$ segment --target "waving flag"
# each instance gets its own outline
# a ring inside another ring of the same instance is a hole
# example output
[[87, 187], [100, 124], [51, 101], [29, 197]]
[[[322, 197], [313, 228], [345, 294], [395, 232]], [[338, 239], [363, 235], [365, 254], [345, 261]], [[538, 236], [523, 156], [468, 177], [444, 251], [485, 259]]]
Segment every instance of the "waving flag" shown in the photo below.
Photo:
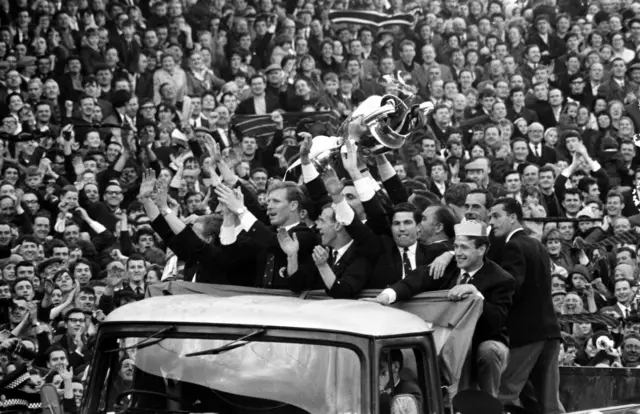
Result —
[[343, 23], [364, 25], [378, 27], [378, 28], [388, 26], [394, 25], [411, 26], [415, 19], [413, 15], [408, 13], [390, 15], [385, 13], [373, 11], [343, 10], [332, 10], [329, 14], [329, 18], [332, 23], [337, 24]]
[[[232, 123], [236, 132], [240, 136], [252, 136], [259, 140], [262, 138], [269, 138], [275, 133], [276, 129], [275, 123], [271, 120], [271, 115], [235, 115], [232, 119]], [[285, 128], [291, 127], [295, 128], [300, 121], [308, 120], [310, 124], [323, 124], [335, 133], [340, 124], [340, 121], [336, 113], [331, 110], [326, 112], [286, 112], [282, 113]]]

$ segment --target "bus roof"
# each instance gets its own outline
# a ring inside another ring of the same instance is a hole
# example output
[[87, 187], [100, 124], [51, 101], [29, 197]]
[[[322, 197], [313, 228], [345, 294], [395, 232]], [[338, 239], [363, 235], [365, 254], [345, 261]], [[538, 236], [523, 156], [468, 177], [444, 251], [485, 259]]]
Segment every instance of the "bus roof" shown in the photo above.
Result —
[[374, 337], [424, 333], [431, 330], [431, 324], [412, 314], [404, 311], [369, 302], [356, 300], [305, 300], [287, 297], [264, 295], [246, 295], [227, 297], [214, 297], [203, 294], [182, 295], [153, 297], [118, 308], [109, 314], [105, 322], [110, 323], [187, 323], [220, 325], [281, 327], [325, 331], [342, 332]]

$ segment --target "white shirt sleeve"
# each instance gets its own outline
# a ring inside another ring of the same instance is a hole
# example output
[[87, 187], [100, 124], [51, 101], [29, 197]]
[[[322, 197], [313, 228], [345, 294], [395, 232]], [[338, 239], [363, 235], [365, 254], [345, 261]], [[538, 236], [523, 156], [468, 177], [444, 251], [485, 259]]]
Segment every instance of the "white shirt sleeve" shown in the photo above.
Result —
[[594, 161], [596, 160], [592, 161], [591, 166], [592, 172], [595, 172], [601, 169], [602, 168], [598, 161]]
[[105, 226], [104, 226], [100, 223], [94, 220], [92, 220], [87, 224], [98, 234], [100, 234], [107, 230]]
[[241, 226], [234, 227], [222, 226], [220, 233], [220, 241], [222, 245], [230, 245], [234, 244], [237, 239], [237, 237], [243, 230]]
[[378, 165], [378, 170], [381, 180], [384, 182], [392, 178], [396, 173], [395, 169], [393, 168], [389, 162], [385, 162], [385, 163]]
[[340, 203], [336, 204], [332, 204], [332, 207], [335, 213], [336, 221], [343, 225], [347, 226], [351, 224], [355, 218], [355, 214], [353, 210], [346, 201], [343, 199]]
[[389, 297], [389, 304], [393, 304], [396, 301], [397, 297], [396, 291], [390, 288], [387, 288], [382, 291], [380, 295], [385, 294]]
[[363, 202], [371, 200], [375, 195], [375, 191], [373, 186], [371, 184], [372, 180], [375, 184], [375, 181], [368, 177], [364, 177], [354, 181], [354, 185], [358, 194], [360, 200]]
[[310, 164], [302, 164], [301, 169], [302, 167], [302, 170], [303, 182], [306, 183], [310, 182], [317, 178], [319, 174], [315, 167], [312, 163], [308, 163]]

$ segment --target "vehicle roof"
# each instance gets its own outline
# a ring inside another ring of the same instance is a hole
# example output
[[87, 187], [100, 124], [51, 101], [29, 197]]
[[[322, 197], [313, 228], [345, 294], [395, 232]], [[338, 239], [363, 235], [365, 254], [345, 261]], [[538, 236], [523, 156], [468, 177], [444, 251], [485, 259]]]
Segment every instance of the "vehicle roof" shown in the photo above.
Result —
[[389, 336], [420, 333], [431, 331], [431, 324], [408, 312], [370, 302], [355, 300], [304, 300], [296, 298], [264, 295], [244, 295], [228, 297], [214, 297], [203, 294], [187, 294], [183, 295], [152, 297], [120, 307], [110, 313], [105, 322], [109, 323], [138, 322], [157, 323], [187, 323], [229, 325], [265, 326], [351, 333], [367, 336]]

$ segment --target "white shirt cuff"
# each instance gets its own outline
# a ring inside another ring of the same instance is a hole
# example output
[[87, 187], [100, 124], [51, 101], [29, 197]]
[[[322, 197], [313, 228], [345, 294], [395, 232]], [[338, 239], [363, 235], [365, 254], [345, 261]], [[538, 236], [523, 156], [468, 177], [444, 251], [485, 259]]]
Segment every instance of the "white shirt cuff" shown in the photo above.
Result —
[[376, 182], [368, 177], [364, 177], [354, 181], [354, 185], [358, 194], [360, 200], [363, 202], [371, 200], [375, 195], [375, 191], [371, 185], [371, 181]]
[[105, 226], [104, 226], [100, 223], [96, 221], [92, 221], [89, 223], [91, 228], [98, 234], [100, 234], [107, 230]]
[[568, 168], [564, 170], [561, 172], [561, 176], [562, 175], [567, 178], [570, 178], [571, 173], [570, 172]]
[[58, 218], [54, 226], [54, 230], [58, 233], [63, 233], [65, 229], [65, 220], [63, 219]]
[[347, 226], [351, 224], [355, 218], [355, 214], [353, 210], [346, 201], [343, 199], [340, 203], [336, 204], [332, 204], [332, 207], [335, 213], [336, 221], [343, 225]]
[[389, 298], [389, 304], [392, 304], [396, 301], [397, 297], [396, 291], [390, 288], [386, 288], [388, 289], [384, 289], [381, 293], [381, 295], [384, 294], [388, 296]]
[[386, 162], [378, 165], [378, 170], [381, 180], [384, 182], [392, 178], [396, 173], [395, 169], [391, 166], [391, 165], [388, 161]]
[[312, 163], [308, 163], [310, 164], [302, 164], [301, 168], [302, 168], [303, 183], [308, 183], [312, 181], [317, 178], [319, 174], [315, 167]]
[[592, 171], [593, 172], [595, 172], [601, 169], [602, 168], [598, 161], [593, 161], [591, 165]]
[[240, 226], [243, 230], [248, 232], [253, 225], [254, 225], [257, 220], [257, 218], [250, 212], [248, 211], [244, 213], [240, 219]]

